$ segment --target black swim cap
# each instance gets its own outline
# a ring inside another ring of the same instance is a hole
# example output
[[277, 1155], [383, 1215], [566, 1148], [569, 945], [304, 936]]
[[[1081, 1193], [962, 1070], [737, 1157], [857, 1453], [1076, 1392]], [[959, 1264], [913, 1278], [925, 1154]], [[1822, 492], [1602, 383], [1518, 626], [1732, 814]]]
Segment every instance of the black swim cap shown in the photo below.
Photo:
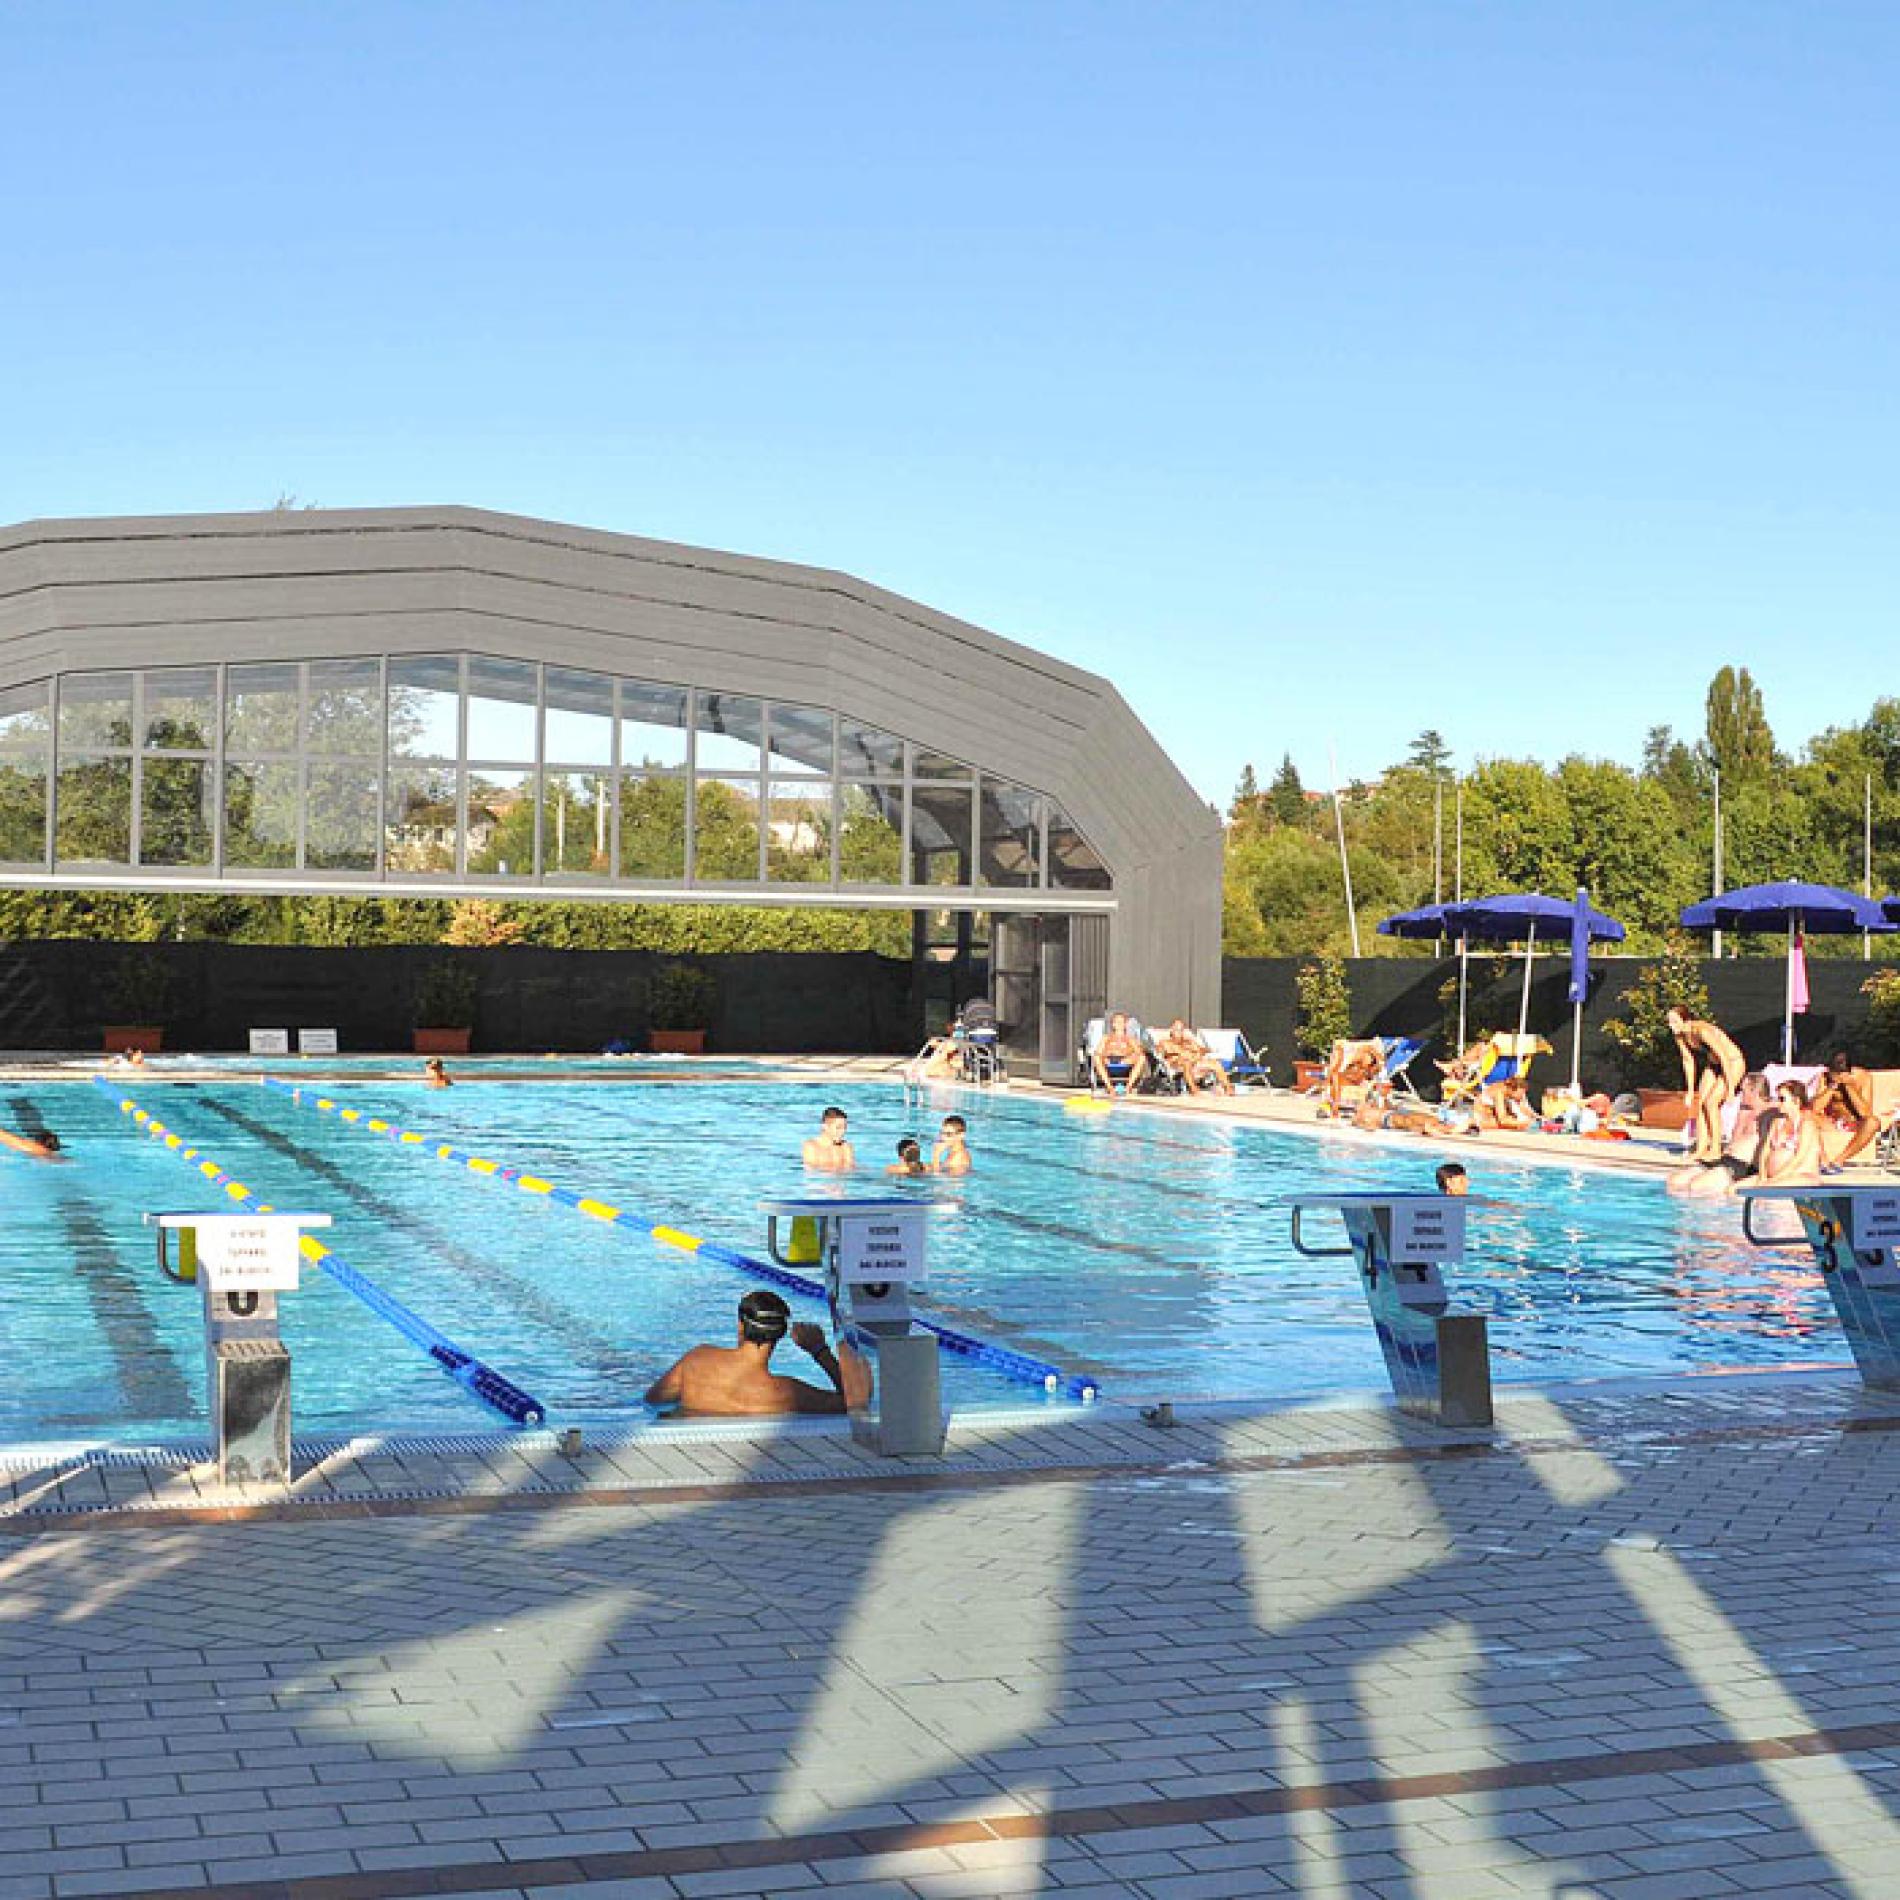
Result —
[[790, 1323], [790, 1309], [781, 1296], [767, 1289], [755, 1289], [740, 1299], [738, 1311], [742, 1335], [750, 1343], [770, 1344], [778, 1342], [786, 1336]]

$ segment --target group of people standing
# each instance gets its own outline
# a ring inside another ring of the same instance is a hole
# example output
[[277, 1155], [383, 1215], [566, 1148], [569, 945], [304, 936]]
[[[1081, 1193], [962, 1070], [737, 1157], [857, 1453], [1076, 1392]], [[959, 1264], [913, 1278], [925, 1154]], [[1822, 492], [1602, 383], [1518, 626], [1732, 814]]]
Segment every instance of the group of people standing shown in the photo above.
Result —
[[1859, 1159], [1872, 1148], [1879, 1134], [1872, 1077], [1844, 1050], [1836, 1050], [1812, 1087], [1799, 1076], [1785, 1074], [1771, 1084], [1766, 1075], [1750, 1072], [1739, 1046], [1717, 1025], [1675, 1008], [1666, 1019], [1683, 1063], [1684, 1101], [1690, 1116], [1691, 1144], [1686, 1166], [1668, 1183], [1672, 1192], [1698, 1196], [1728, 1194], [1744, 1181], [1787, 1186], [1809, 1185]]

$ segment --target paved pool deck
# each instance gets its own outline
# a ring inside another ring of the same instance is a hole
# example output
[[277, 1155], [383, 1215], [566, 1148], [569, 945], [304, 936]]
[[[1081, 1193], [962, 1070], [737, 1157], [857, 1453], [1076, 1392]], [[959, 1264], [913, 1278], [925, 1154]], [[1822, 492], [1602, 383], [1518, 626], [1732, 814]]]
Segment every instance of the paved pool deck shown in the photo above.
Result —
[[[1373, 1896], [1373, 1900], [1900, 1894], [1900, 1401], [1834, 1371], [1502, 1389], [1494, 1428], [1449, 1432], [1366, 1401], [1183, 1409], [1170, 1429], [1116, 1404], [957, 1419], [941, 1460], [880, 1460], [837, 1423], [679, 1424], [563, 1442], [552, 1433], [308, 1440], [287, 1495], [219, 1488], [194, 1453], [0, 1452], [0, 1900], [134, 1893], [237, 1899], [694, 1900], [694, 1896]], [[1249, 1098], [1242, 1114], [1310, 1118], [1311, 1104]], [[1209, 1113], [1182, 1103], [1114, 1113]]]

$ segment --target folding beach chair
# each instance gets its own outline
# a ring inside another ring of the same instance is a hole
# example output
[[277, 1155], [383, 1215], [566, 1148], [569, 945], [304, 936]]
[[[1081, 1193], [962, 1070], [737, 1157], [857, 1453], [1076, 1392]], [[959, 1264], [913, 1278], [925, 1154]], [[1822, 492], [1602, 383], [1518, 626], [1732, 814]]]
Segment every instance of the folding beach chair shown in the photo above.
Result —
[[1473, 1046], [1451, 1064], [1443, 1065], [1445, 1079], [1441, 1095], [1446, 1106], [1469, 1105], [1487, 1088], [1515, 1079], [1526, 1080], [1534, 1057], [1550, 1052], [1550, 1045], [1541, 1035], [1498, 1032]]
[[1407, 1037], [1380, 1038], [1385, 1046], [1383, 1080], [1388, 1089], [1405, 1095], [1415, 1102], [1423, 1100], [1408, 1072], [1426, 1047], [1423, 1039]]
[[[1107, 1033], [1107, 1017], [1095, 1017], [1087, 1022], [1077, 1058], [1078, 1081], [1087, 1086], [1092, 1094], [1099, 1092], [1100, 1085], [1096, 1077], [1094, 1058]], [[1148, 1056], [1150, 1084], [1163, 1068], [1155, 1054], [1152, 1039], [1143, 1025], [1131, 1015], [1127, 1017], [1129, 1032], [1141, 1045]], [[1132, 1064], [1117, 1060], [1106, 1065], [1110, 1083], [1126, 1083], [1132, 1072]]]
[[1271, 1093], [1272, 1085], [1270, 1072], [1262, 1051], [1249, 1044], [1242, 1031], [1236, 1028], [1200, 1028], [1195, 1033], [1221, 1065], [1231, 1083], [1238, 1089], [1255, 1081]]

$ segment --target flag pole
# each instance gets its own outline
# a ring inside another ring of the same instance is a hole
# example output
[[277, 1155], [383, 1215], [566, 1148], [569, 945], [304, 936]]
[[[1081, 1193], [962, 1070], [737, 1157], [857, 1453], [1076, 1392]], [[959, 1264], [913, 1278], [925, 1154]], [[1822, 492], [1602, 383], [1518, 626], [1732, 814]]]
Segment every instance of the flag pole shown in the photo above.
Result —
[[1530, 920], [1526, 946], [1525, 968], [1522, 986], [1518, 1035], [1520, 1046], [1527, 1032], [1528, 1008], [1530, 994], [1532, 966], [1536, 940], [1536, 924], [1534, 919]]
[[1786, 977], [1784, 991], [1784, 1016], [1783, 1063], [1792, 1066], [1793, 1056], [1794, 972], [1794, 958], [1797, 929], [1796, 919], [1791, 915], [1788, 930]]
[[[1871, 773], [1864, 776], [1863, 849], [1863, 896], [1871, 902], [1872, 896], [1872, 842]], [[1871, 960], [1871, 932], [1865, 929], [1862, 933], [1863, 943], [1863, 961]]]
[[1356, 960], [1361, 954], [1359, 933], [1353, 895], [1343, 816], [1343, 807], [1339, 793], [1337, 760], [1334, 748], [1329, 745], [1329, 762], [1331, 769], [1337, 833], [1350, 935], [1351, 953]]

